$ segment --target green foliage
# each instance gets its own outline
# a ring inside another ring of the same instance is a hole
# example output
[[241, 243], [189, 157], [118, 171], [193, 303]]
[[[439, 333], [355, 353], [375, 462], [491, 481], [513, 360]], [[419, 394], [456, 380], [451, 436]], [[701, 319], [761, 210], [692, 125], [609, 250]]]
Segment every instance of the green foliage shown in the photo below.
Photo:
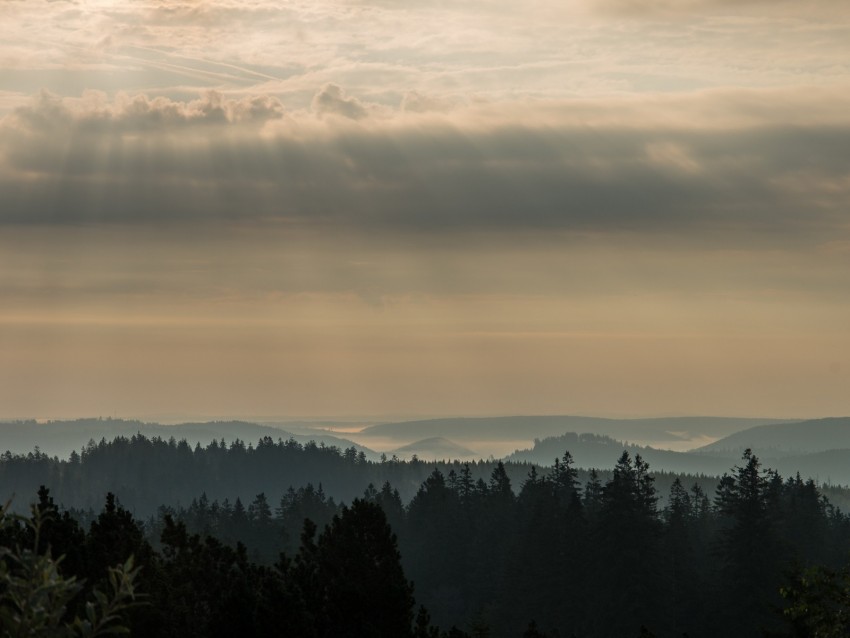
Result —
[[68, 610], [73, 599], [80, 593], [82, 586], [74, 576], [64, 577], [60, 570], [61, 557], [53, 559], [48, 548], [39, 552], [42, 530], [55, 514], [51, 510], [33, 506], [31, 518], [8, 514], [8, 504], [0, 512], [0, 529], [21, 523], [30, 533], [33, 539], [32, 547], [12, 547], [0, 546], [0, 636], [14, 638], [19, 636], [52, 638], [73, 637], [88, 638], [129, 632], [123, 621], [123, 613], [136, 603], [135, 582], [138, 571], [131, 557], [117, 567], [111, 567], [108, 572], [109, 593], [93, 589], [92, 600], [85, 602], [83, 614], [69, 618]]
[[783, 613], [792, 626], [791, 634], [792, 638], [844, 638], [850, 634], [850, 566], [846, 566], [837, 571], [819, 566], [795, 571], [791, 584], [781, 589], [781, 593], [787, 604]]

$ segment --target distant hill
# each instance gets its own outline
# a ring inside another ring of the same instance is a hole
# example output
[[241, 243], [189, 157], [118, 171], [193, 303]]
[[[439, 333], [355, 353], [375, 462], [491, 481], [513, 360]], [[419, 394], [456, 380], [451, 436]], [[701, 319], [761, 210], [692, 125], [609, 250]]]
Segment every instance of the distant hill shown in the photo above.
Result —
[[[328, 496], [348, 502], [361, 494], [369, 482], [378, 487], [388, 480], [406, 502], [410, 500], [430, 473], [437, 467], [447, 477], [452, 470], [459, 474], [465, 462], [436, 460], [364, 462], [356, 455], [339, 453], [341, 446], [289, 445], [285, 436], [261, 444], [200, 447], [124, 434], [125, 438], [86, 447], [85, 452], [75, 459], [56, 460], [44, 455], [0, 456], [0, 503], [17, 494], [16, 507], [22, 512], [41, 484], [49, 486], [58, 502], [70, 507], [101, 508], [103, 497], [109, 490], [119, 495], [121, 502], [141, 516], [152, 515], [161, 504], [186, 506], [204, 492], [210, 500], [240, 497], [246, 504], [262, 491], [276, 504], [290, 486], [321, 485]], [[673, 452], [637, 446], [626, 446], [609, 437], [574, 434], [536, 442], [534, 450], [517, 451], [505, 465], [514, 490], [518, 493], [532, 468], [527, 459], [539, 466], [548, 466], [568, 448], [576, 457], [578, 467], [598, 467], [603, 484], [610, 477], [612, 468], [625, 446], [633, 456], [639, 453], [648, 461], [663, 503], [678, 468], [684, 468], [682, 480], [687, 487], [697, 482], [712, 498], [719, 476], [741, 462], [740, 458]], [[802, 476], [835, 485], [850, 485], [850, 450], [839, 450], [774, 460], [761, 456], [764, 466], [777, 468], [787, 478], [799, 470]], [[489, 480], [496, 462], [492, 460], [469, 461], [475, 479]], [[831, 488], [824, 492], [843, 509], [850, 509], [850, 491]], [[588, 481], [588, 470], [579, 468], [580, 485]]]
[[626, 449], [632, 457], [639, 454], [648, 463], [653, 471], [664, 470], [670, 472], [719, 476], [728, 471], [735, 463], [737, 459], [733, 456], [705, 455], [656, 449], [651, 447], [626, 444], [607, 436], [587, 433], [582, 434], [568, 433], [559, 436], [536, 440], [534, 445], [531, 449], [518, 450], [505, 458], [506, 461], [535, 463], [544, 466], [551, 466], [556, 458], [561, 458], [566, 450], [573, 456], [576, 468], [608, 468], [612, 466]]
[[803, 478], [813, 478], [817, 482], [831, 485], [850, 486], [850, 449], [837, 449], [793, 456], [787, 456], [780, 458], [764, 458], [764, 464], [776, 470], [785, 477], [792, 476], [798, 471]]
[[112, 439], [116, 436], [129, 437], [137, 433], [150, 437], [184, 439], [193, 446], [198, 443], [204, 446], [215, 440], [223, 439], [228, 443], [238, 439], [248, 444], [255, 443], [264, 437], [271, 437], [274, 441], [292, 438], [303, 444], [311, 440], [317, 443], [344, 449], [352, 446], [366, 454], [369, 459], [376, 459], [380, 456], [372, 450], [346, 439], [321, 433], [302, 435], [294, 434], [280, 428], [239, 421], [218, 421], [165, 425], [134, 420], [103, 418], [49, 421], [44, 423], [32, 421], [0, 422], [0, 452], [28, 453], [37, 447], [45, 454], [67, 458], [73, 449], [78, 451], [91, 440]]
[[[629, 445], [606, 436], [591, 434], [568, 433], [564, 435], [535, 441], [534, 447], [517, 451], [506, 457], [505, 461], [534, 463], [543, 466], [550, 466], [568, 450], [579, 468], [610, 468], [624, 449], [633, 456], [639, 454], [649, 463], [651, 471], [658, 471], [719, 476], [729, 471], [740, 463], [743, 449], [723, 449], [708, 453], [699, 451], [683, 452], [656, 449], [648, 446]], [[799, 473], [805, 479], [811, 478], [820, 484], [848, 486], [850, 482], [850, 449], [832, 449], [815, 452], [791, 454], [777, 454], [777, 449], [754, 444], [749, 446], [760, 459], [763, 467], [776, 470], [785, 478]]]
[[464, 459], [472, 459], [478, 456], [475, 452], [452, 441], [443, 437], [431, 437], [433, 438], [424, 439], [396, 449], [391, 453], [402, 459], [407, 459], [415, 455], [421, 460]]
[[839, 418], [829, 418], [788, 423], [760, 425], [732, 434], [710, 444], [699, 448], [699, 452], [710, 453], [733, 454], [737, 455], [747, 448], [760, 450], [762, 454], [777, 457], [796, 455], [812, 452], [821, 452], [838, 449], [850, 449], [850, 416]]
[[501, 440], [534, 439], [561, 435], [567, 432], [590, 432], [607, 435], [621, 440], [650, 442], [673, 441], [687, 441], [701, 436], [720, 437], [758, 425], [780, 423], [784, 421], [772, 419], [729, 418], [721, 417], [680, 417], [633, 419], [614, 419], [566, 415], [562, 416], [522, 416], [432, 419], [379, 424], [365, 428], [358, 435], [362, 437], [388, 437], [406, 441], [413, 441], [433, 437], [443, 437], [458, 441]]

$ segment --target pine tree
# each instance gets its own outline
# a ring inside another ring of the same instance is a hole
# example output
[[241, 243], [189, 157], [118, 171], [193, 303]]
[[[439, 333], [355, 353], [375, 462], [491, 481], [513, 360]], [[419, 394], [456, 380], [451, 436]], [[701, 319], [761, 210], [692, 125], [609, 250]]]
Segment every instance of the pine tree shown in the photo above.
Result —
[[667, 571], [665, 575], [670, 593], [670, 622], [675, 635], [697, 635], [706, 625], [699, 602], [705, 591], [704, 579], [696, 567], [696, 542], [694, 530], [696, 525], [695, 509], [691, 495], [682, 485], [681, 481], [677, 476], [671, 487], [667, 506], [663, 513], [666, 524], [664, 532], [664, 557], [667, 562]]
[[723, 609], [727, 615], [727, 624], [741, 628], [743, 632], [757, 633], [776, 624], [771, 609], [779, 605], [777, 585], [780, 581], [781, 557], [776, 530], [776, 510], [768, 507], [773, 473], [763, 470], [757, 457], [748, 449], [743, 453], [743, 466], [736, 467], [734, 475], [724, 475], [718, 486], [715, 503], [721, 517], [721, 528], [717, 549], [721, 564], [721, 572], [725, 584]]
[[579, 487], [578, 474], [577, 470], [573, 467], [573, 457], [569, 451], [565, 451], [561, 460], [555, 459], [554, 465], [550, 477], [554, 484], [557, 495], [562, 504], [567, 505], [576, 498], [580, 498]]
[[401, 564], [396, 540], [379, 505], [355, 498], [350, 507], [344, 507], [319, 538], [317, 545], [318, 581], [322, 589], [320, 613], [316, 617], [321, 628], [320, 635], [326, 638], [403, 638], [411, 635], [414, 603], [411, 584], [406, 580]]
[[603, 490], [599, 475], [596, 469], [591, 469], [589, 473], [589, 479], [585, 486], [582, 502], [588, 518], [591, 521], [595, 521], [601, 509], [603, 500]]
[[[592, 633], [613, 636], [624, 636], [635, 634], [642, 623], [656, 627], [662, 623], [663, 578], [660, 569], [661, 560], [660, 543], [661, 526], [657, 515], [655, 489], [646, 464], [639, 456], [633, 461], [627, 451], [623, 451], [614, 468], [611, 477], [602, 490], [602, 503], [595, 526], [596, 540], [592, 548], [595, 555], [597, 590], [610, 592], [605, 606], [592, 612], [596, 628]], [[604, 608], [617, 609], [617, 614], [604, 614]]]
[[468, 605], [468, 582], [471, 562], [474, 558], [471, 544], [475, 532], [463, 524], [460, 496], [449, 489], [441, 472], [435, 468], [422, 484], [408, 506], [405, 527], [404, 540], [401, 548], [408, 574], [416, 584], [418, 599], [434, 614], [436, 624], [445, 626], [466, 612]]

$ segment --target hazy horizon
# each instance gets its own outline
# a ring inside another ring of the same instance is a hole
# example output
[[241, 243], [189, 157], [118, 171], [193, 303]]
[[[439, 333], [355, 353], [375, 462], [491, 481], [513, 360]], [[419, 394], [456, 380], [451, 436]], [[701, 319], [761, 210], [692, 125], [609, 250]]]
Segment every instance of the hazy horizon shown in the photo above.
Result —
[[[17, 453], [29, 453], [34, 447], [63, 457], [85, 446], [87, 441], [139, 433], [147, 436], [176, 437], [189, 443], [205, 445], [217, 439], [254, 443], [268, 436], [275, 440], [293, 436], [302, 443], [312, 440], [345, 449], [352, 443], [363, 447], [376, 459], [379, 453], [396, 454], [404, 458], [416, 453], [422, 459], [450, 457], [484, 459], [501, 458], [534, 445], [540, 440], [572, 433], [602, 435], [627, 445], [649, 446], [658, 450], [691, 451], [738, 432], [766, 424], [795, 423], [793, 419], [750, 418], [690, 416], [624, 419], [574, 415], [523, 415], [434, 417], [425, 419], [395, 418], [309, 418], [241, 416], [213, 417], [207, 415], [185, 416], [181, 418], [146, 417], [135, 420], [112, 416], [75, 419], [36, 419], [42, 427], [19, 427], [0, 418], [0, 437], [0, 448]], [[817, 422], [803, 421], [807, 426]]]
[[197, 413], [150, 413], [137, 414], [103, 413], [84, 413], [45, 415], [32, 414], [0, 415], [0, 423], [5, 422], [33, 420], [40, 423], [51, 421], [67, 421], [81, 419], [112, 419], [130, 421], [153, 422], [166, 425], [195, 422], [238, 421], [260, 424], [294, 424], [301, 423], [319, 425], [324, 423], [333, 424], [339, 432], [348, 427], [355, 430], [372, 424], [447, 419], [477, 419], [515, 417], [551, 417], [563, 416], [621, 420], [694, 418], [740, 419], [798, 421], [849, 416], [845, 414], [826, 414], [780, 415], [758, 412], [751, 414], [696, 414], [659, 412], [639, 414], [555, 412], [545, 413], [536, 412], [522, 413], [505, 412], [501, 413], [470, 413], [368, 414], [219, 414]]
[[0, 71], [0, 414], [62, 418], [78, 415], [140, 415], [701, 414], [803, 418], [850, 413], [850, 217], [850, 73], [847, 66], [850, 7], [835, 0], [730, 3], [724, 0], [539, 0], [518, 4], [496, 0], [412, 5], [381, 0], [112, 2], [111, 0], [3, 2]]

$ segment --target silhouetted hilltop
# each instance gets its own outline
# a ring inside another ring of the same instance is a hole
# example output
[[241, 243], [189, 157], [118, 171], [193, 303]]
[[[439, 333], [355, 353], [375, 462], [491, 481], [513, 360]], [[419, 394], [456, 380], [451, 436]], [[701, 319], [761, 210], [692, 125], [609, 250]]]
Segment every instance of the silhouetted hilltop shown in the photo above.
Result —
[[810, 452], [819, 452], [850, 448], [850, 417], [811, 420], [789, 423], [769, 424], [757, 426], [732, 434], [710, 444], [699, 448], [699, 452], [737, 456], [747, 448], [762, 450], [762, 456], [779, 457], [797, 455]]
[[73, 451], [79, 451], [91, 441], [110, 440], [118, 436], [131, 437], [136, 434], [166, 439], [186, 440], [191, 446], [198, 444], [205, 446], [214, 441], [256, 441], [265, 437], [291, 439], [303, 444], [311, 441], [341, 448], [355, 447], [358, 451], [363, 451], [368, 458], [377, 459], [379, 455], [371, 450], [346, 439], [322, 433], [306, 435], [294, 434], [281, 428], [241, 421], [188, 422], [175, 425], [164, 425], [157, 423], [110, 418], [86, 418], [71, 420], [58, 420], [41, 423], [34, 420], [7, 422], [0, 422], [0, 451], [26, 453], [36, 448], [50, 456], [66, 457]]
[[536, 440], [534, 445], [531, 449], [518, 450], [506, 457], [506, 461], [527, 462], [548, 466], [566, 450], [570, 451], [577, 467], [586, 468], [603, 468], [610, 464], [611, 457], [627, 449], [631, 455], [639, 455], [657, 470], [694, 474], [704, 474], [718, 476], [729, 469], [736, 460], [734, 456], [719, 455], [715, 456], [657, 449], [646, 446], [631, 445], [603, 435], [587, 433], [567, 433], [560, 436]]
[[361, 436], [390, 437], [412, 441], [433, 437], [445, 437], [456, 441], [533, 439], [556, 436], [569, 432], [591, 432], [626, 440], [657, 441], [684, 441], [701, 436], [721, 437], [757, 425], [783, 423], [775, 419], [729, 418], [723, 417], [683, 417], [628, 419], [617, 419], [564, 415], [551, 416], [524, 416], [445, 418], [386, 423], [367, 427], [360, 432]]
[[[724, 448], [708, 453], [702, 451], [680, 452], [628, 444], [603, 435], [567, 433], [561, 436], [537, 440], [532, 448], [517, 451], [505, 457], [505, 461], [534, 463], [543, 466], [549, 466], [565, 450], [569, 450], [578, 468], [604, 468], [612, 455], [625, 449], [634, 456], [638, 454], [657, 471], [716, 476], [722, 475], [735, 465], [740, 455], [739, 450]], [[770, 447], [765, 443], [764, 448], [755, 445], [745, 447], [756, 450], [764, 449], [763, 462], [765, 467], [773, 469], [786, 476], [793, 476], [798, 473], [805, 479], [812, 478], [819, 484], [850, 485], [850, 449], [829, 449], [817, 452], [793, 454], [776, 447]], [[823, 431], [833, 427], [843, 435], [845, 426], [837, 423], [845, 419], [830, 419], [835, 423], [831, 425], [817, 421], [818, 427]], [[810, 445], [827, 445], [826, 433]], [[797, 436], [803, 429], [788, 428]], [[777, 439], [786, 444], [793, 439]], [[768, 433], [770, 428], [765, 427], [758, 429]]]
[[811, 478], [820, 484], [825, 484], [845, 486], [850, 485], [850, 449], [837, 449], [813, 453], [775, 458], [766, 458], [765, 465], [775, 469], [785, 476], [792, 476], [798, 473], [805, 478]]

